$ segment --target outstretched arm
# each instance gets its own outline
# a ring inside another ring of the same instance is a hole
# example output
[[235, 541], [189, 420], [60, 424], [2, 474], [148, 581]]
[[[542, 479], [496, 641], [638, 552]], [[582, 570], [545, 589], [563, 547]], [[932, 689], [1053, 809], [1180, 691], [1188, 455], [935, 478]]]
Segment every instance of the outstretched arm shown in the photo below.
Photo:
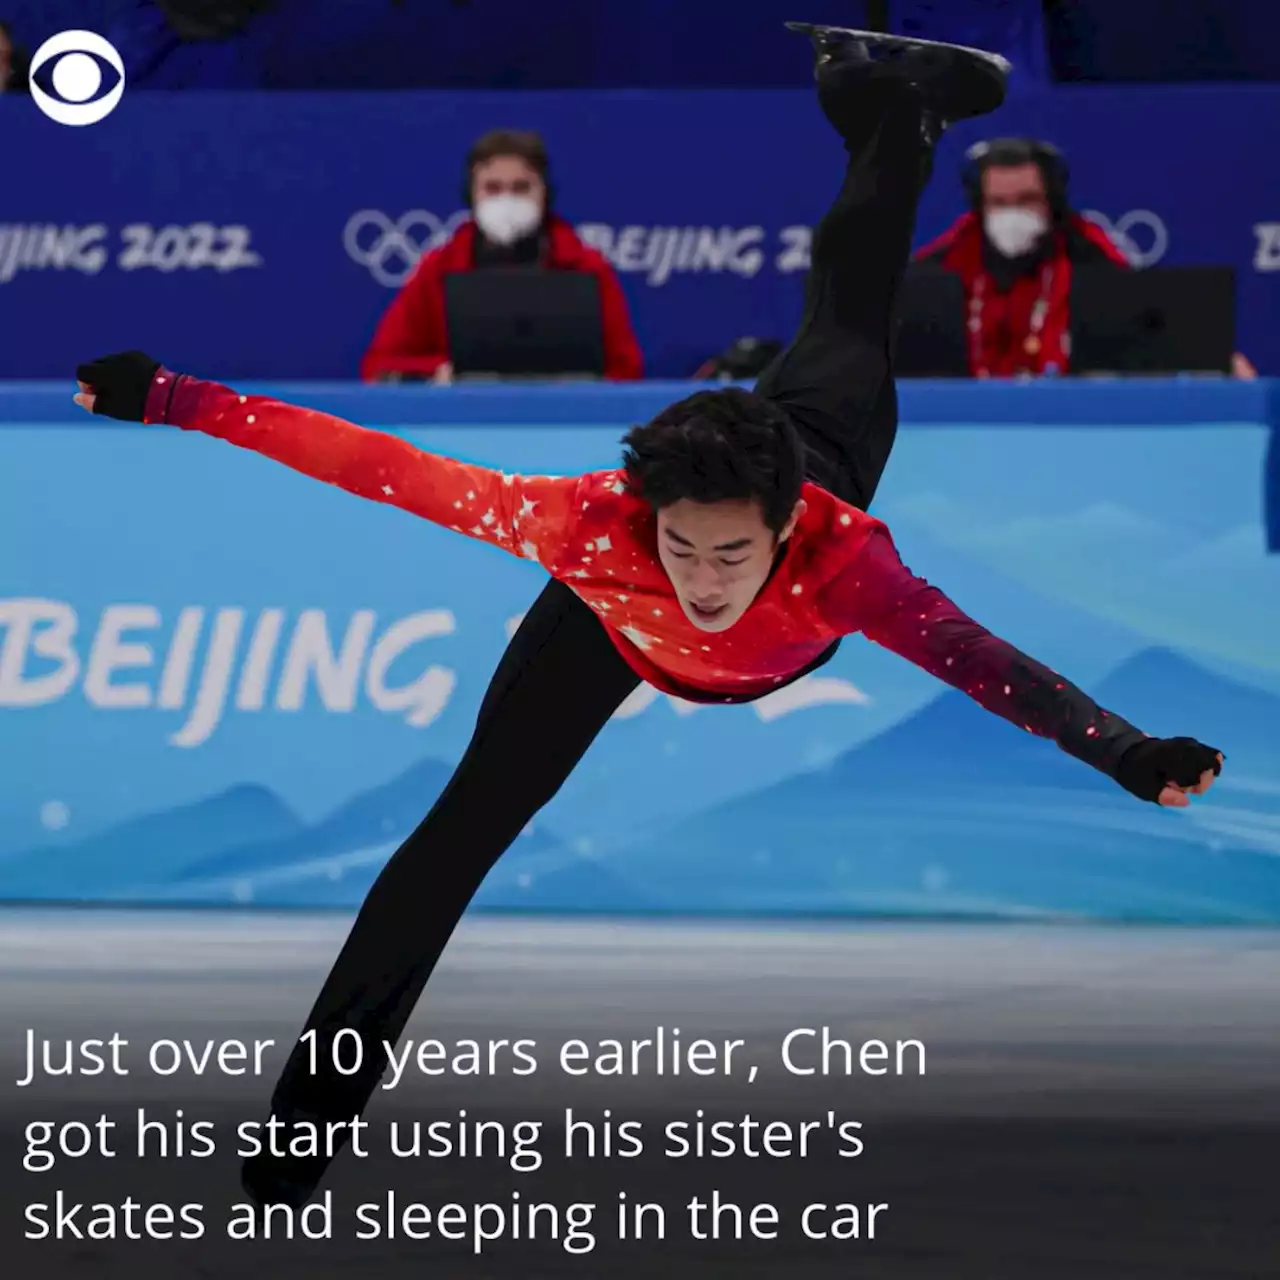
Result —
[[1061, 749], [1111, 777], [1136, 796], [1168, 805], [1186, 805], [1186, 793], [1206, 791], [1221, 762], [1221, 754], [1188, 739], [1153, 740], [1125, 720], [1100, 706], [1074, 684], [986, 630], [931, 584], [913, 574], [902, 562], [886, 529], [876, 529], [846, 571], [828, 586], [820, 603], [826, 617], [843, 629], [858, 631], [971, 697], [984, 708], [1031, 733], [1053, 740]]
[[[262, 396], [244, 396], [224, 386], [157, 368], [134, 399], [140, 421], [197, 431], [259, 454], [363, 498], [388, 504], [552, 568], [572, 534], [578, 515], [579, 477], [521, 477], [425, 452], [397, 437], [357, 426], [336, 417]], [[122, 397], [104, 407], [94, 401], [94, 384], [82, 376], [81, 386], [90, 388], [76, 399], [93, 411], [132, 419], [135, 413], [116, 412]], [[84, 371], [109, 383], [122, 376], [112, 364], [123, 357], [111, 357]]]

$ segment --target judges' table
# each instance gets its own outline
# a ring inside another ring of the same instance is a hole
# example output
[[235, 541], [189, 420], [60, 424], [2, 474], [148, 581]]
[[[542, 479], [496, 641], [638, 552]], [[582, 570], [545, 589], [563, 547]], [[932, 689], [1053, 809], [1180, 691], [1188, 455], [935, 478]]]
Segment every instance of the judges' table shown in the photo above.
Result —
[[[643, 688], [623, 707], [570, 783], [489, 877], [481, 906], [542, 911], [996, 915], [1280, 922], [1280, 481], [1278, 385], [1177, 380], [999, 385], [909, 383], [900, 389], [904, 427], [876, 504], [908, 563], [990, 628], [1088, 688], [1101, 702], [1153, 734], [1193, 734], [1225, 750], [1229, 766], [1215, 795], [1185, 814], [1145, 807], [1055, 749], [1000, 721], [899, 659], [855, 638], [821, 674], [749, 707], [694, 709]], [[0, 897], [350, 907], [445, 783], [506, 637], [542, 581], [538, 567], [201, 436], [90, 419], [71, 406], [69, 385], [0, 386], [0, 756]], [[658, 383], [635, 386], [475, 387], [244, 386], [403, 435], [422, 447], [512, 471], [561, 474], [612, 464], [621, 432], [695, 387]]]

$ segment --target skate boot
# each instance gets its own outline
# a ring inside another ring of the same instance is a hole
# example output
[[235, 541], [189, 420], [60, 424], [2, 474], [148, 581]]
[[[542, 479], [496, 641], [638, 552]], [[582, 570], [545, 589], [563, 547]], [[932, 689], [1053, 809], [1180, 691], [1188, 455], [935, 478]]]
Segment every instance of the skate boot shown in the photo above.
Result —
[[865, 75], [867, 82], [893, 80], [913, 86], [923, 99], [932, 142], [952, 123], [990, 113], [1004, 103], [1011, 64], [1003, 57], [967, 47], [870, 32], [800, 23], [787, 23], [788, 29], [809, 36], [815, 51], [815, 76], [826, 113], [843, 133], [834, 90]]

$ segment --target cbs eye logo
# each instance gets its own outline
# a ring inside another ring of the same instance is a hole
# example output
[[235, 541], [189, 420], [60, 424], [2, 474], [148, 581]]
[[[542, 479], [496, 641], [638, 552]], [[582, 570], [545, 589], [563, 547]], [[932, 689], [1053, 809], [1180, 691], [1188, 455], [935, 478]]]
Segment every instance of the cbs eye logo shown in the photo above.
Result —
[[[101, 36], [88, 31], [70, 30], [56, 34], [39, 47], [32, 60], [29, 75], [29, 92], [41, 112], [57, 123], [69, 126], [85, 126], [100, 122], [114, 110], [121, 100], [125, 86], [125, 71], [121, 56], [114, 46]], [[115, 79], [114, 88], [109, 84], [113, 75]]]

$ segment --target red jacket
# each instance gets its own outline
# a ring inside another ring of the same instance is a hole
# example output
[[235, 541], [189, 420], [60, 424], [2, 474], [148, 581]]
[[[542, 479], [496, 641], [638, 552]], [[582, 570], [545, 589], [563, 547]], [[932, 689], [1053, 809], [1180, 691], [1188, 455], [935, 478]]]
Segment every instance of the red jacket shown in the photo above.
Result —
[[[450, 358], [442, 278], [447, 274], [474, 270], [476, 224], [469, 220], [444, 244], [425, 255], [382, 318], [360, 365], [361, 378], [369, 382], [389, 373], [431, 375]], [[617, 276], [605, 258], [582, 242], [568, 222], [553, 215], [548, 222], [548, 252], [545, 265], [551, 269], [595, 274], [600, 288], [606, 377], [613, 380], [634, 380], [642, 377], [642, 355], [631, 326], [627, 305]]]
[[[971, 211], [960, 218], [951, 228], [916, 254], [917, 259], [930, 261], [960, 276], [964, 283], [971, 372], [975, 377], [1009, 377], [1023, 374], [1068, 373], [1070, 366], [1070, 328], [1069, 301], [1073, 266], [1106, 263], [1127, 269], [1130, 263], [1101, 227], [1077, 214], [1070, 214], [1063, 227], [1055, 232], [1052, 248], [1034, 272], [1019, 275], [1012, 281], [997, 282], [984, 260], [984, 238], [980, 219]], [[1033, 323], [1038, 308], [1044, 313], [1038, 331]]]

